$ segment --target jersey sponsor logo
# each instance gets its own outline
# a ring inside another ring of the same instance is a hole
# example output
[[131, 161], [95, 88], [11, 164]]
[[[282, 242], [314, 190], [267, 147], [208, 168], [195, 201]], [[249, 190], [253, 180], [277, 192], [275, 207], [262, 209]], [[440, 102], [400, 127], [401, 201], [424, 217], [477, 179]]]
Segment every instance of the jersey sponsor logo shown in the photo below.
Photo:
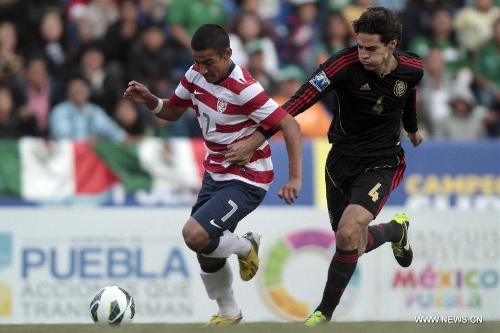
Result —
[[226, 108], [227, 108], [228, 102], [224, 100], [220, 99], [218, 99], [217, 102], [217, 110], [220, 114], [221, 113], [225, 112]]
[[406, 82], [401, 80], [397, 80], [394, 87], [394, 94], [396, 97], [400, 97], [404, 95], [406, 93], [407, 89], [407, 84]]
[[324, 71], [320, 71], [322, 72], [317, 73], [314, 77], [309, 80], [309, 82], [314, 88], [320, 92], [324, 90], [331, 82]]
[[371, 91], [371, 87], [370, 87], [369, 83], [366, 83], [360, 87], [359, 90], [362, 91]]
[[200, 95], [204, 93], [196, 90], [194, 91], [194, 95]]

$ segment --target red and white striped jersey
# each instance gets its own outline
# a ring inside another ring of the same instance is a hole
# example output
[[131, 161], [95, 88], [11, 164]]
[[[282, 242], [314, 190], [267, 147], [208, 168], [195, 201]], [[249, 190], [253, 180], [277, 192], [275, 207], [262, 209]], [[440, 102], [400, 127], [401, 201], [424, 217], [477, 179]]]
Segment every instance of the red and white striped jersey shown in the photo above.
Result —
[[203, 135], [206, 152], [204, 167], [216, 181], [222, 181], [234, 179], [243, 181], [267, 190], [274, 179], [273, 165], [271, 159], [271, 150], [267, 140], [255, 152], [249, 164], [243, 167], [227, 162], [224, 155], [228, 145], [247, 138], [254, 132], [259, 125], [266, 130], [272, 128], [288, 113], [269, 97], [262, 87], [250, 74], [247, 70], [238, 66], [233, 63], [224, 79], [215, 84], [208, 83], [198, 71], [197, 65], [193, 65], [185, 74], [169, 101], [174, 105], [184, 107], [190, 107], [195, 110]]

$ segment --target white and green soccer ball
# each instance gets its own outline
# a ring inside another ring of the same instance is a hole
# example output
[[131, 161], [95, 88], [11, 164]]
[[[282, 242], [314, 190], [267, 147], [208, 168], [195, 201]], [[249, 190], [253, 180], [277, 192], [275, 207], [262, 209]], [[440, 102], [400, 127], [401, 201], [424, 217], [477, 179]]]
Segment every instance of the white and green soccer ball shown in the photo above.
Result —
[[117, 286], [106, 286], [98, 291], [94, 296], [90, 304], [90, 311], [92, 320], [97, 324], [112, 325], [122, 325], [131, 323], [135, 315], [135, 302], [133, 296], [125, 290]]

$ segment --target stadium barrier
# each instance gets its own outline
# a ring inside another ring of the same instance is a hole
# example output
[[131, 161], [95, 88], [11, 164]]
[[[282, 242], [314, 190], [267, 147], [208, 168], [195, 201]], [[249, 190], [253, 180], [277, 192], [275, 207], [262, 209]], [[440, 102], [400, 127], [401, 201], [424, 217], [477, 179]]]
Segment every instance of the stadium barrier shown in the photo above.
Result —
[[[136, 299], [136, 323], [166, 322], [177, 323], [205, 322], [217, 311], [214, 301], [208, 300], [199, 276], [199, 268], [195, 256], [183, 243], [181, 229], [189, 214], [189, 208], [109, 208], [70, 206], [38, 208], [2, 208], [0, 224], [0, 324], [57, 323], [91, 323], [89, 305], [94, 293], [105, 285], [118, 285], [128, 290]], [[414, 321], [416, 317], [480, 317], [485, 321], [500, 320], [497, 304], [500, 297], [500, 214], [496, 211], [433, 209], [405, 209], [411, 217], [410, 235], [414, 251], [414, 262], [407, 270], [399, 267], [393, 257], [389, 243], [361, 257], [354, 275], [335, 314], [335, 321]], [[256, 278], [246, 283], [239, 279], [237, 261], [234, 256], [229, 259], [234, 275], [234, 292], [247, 322], [286, 322], [303, 320], [320, 300], [326, 272], [335, 246], [335, 238], [330, 230], [326, 211], [318, 207], [297, 207], [260, 207], [239, 224], [237, 232], [242, 234], [248, 230], [256, 230], [263, 234], [260, 254], [261, 266]], [[374, 223], [386, 222], [403, 207], [386, 207]]]

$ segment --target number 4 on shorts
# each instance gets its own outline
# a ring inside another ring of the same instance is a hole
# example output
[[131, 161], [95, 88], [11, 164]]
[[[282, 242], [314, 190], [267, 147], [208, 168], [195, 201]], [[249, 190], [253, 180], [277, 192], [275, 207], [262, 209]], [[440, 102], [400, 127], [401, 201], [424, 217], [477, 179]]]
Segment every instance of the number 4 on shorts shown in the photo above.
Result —
[[378, 183], [369, 191], [368, 195], [372, 198], [373, 202], [374, 202], [378, 201], [379, 197], [379, 194], [378, 189], [382, 186], [380, 185], [382, 184]]

